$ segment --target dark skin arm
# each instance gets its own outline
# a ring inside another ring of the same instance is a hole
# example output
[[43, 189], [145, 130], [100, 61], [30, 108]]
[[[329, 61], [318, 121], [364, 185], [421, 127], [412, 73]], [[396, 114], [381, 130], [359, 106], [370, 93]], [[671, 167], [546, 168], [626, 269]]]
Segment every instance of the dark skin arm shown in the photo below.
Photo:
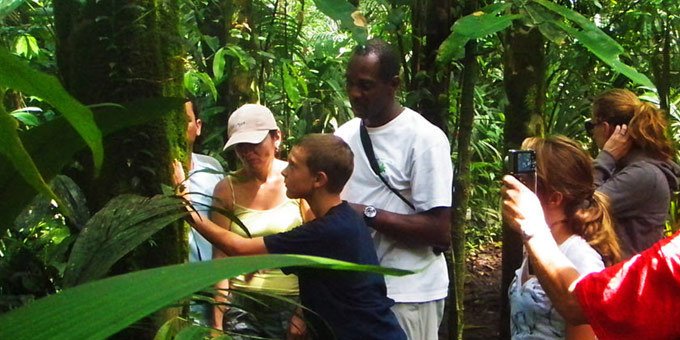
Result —
[[[448, 249], [451, 243], [450, 234], [450, 221], [451, 207], [436, 207], [423, 212], [412, 214], [399, 214], [379, 209], [377, 214], [370, 223], [370, 227], [405, 244], [416, 246], [431, 246], [438, 249]], [[362, 216], [366, 205], [350, 203], [354, 210]]]

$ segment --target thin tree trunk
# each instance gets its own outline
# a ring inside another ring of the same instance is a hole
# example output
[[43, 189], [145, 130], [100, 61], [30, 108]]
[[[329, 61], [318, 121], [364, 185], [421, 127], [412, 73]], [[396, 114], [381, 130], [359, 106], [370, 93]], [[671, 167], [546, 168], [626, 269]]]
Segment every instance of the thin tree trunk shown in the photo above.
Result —
[[[472, 156], [471, 141], [474, 118], [474, 90], [478, 74], [477, 51], [477, 40], [472, 40], [465, 46], [465, 57], [463, 62], [464, 66], [461, 92], [458, 143], [458, 165], [457, 178], [455, 182], [455, 212], [452, 218], [452, 241], [454, 256], [454, 270], [456, 275], [453, 279], [454, 284], [456, 315], [450, 318], [451, 325], [449, 339], [462, 339], [464, 326], [464, 286], [466, 270], [465, 261], [466, 257], [465, 246], [465, 231], [467, 211], [469, 202], [471, 181], [470, 166]], [[478, 8], [478, 0], [468, 0], [466, 13], [471, 13]]]
[[[504, 142], [506, 149], [517, 148], [527, 136], [543, 134], [543, 127], [541, 118], [545, 100], [545, 63], [544, 40], [538, 29], [526, 27], [516, 23], [506, 32], [504, 46], [504, 86], [509, 103], [506, 109], [506, 121], [504, 129]], [[520, 266], [522, 257], [522, 243], [520, 237], [504, 226], [502, 240], [502, 267], [500, 333], [501, 339], [510, 339], [510, 323], [507, 291], [516, 269]]]

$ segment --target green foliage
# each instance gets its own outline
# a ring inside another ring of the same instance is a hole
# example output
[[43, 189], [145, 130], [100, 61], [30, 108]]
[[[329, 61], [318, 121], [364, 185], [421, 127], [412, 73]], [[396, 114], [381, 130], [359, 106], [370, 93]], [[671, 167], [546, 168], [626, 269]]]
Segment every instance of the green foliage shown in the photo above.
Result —
[[[36, 127], [19, 133], [13, 130], [9, 137], [13, 134], [18, 135], [22, 146], [44, 179], [50, 180], [60, 172], [62, 168], [71, 162], [74, 155], [85, 147], [84, 141], [64, 117], [59, 117]], [[183, 99], [157, 98], [128, 103], [123, 106], [107, 106], [97, 108], [94, 117], [96, 123], [95, 128], [100, 129], [103, 136], [133, 126], [155, 121], [171, 110], [175, 110], [183, 105]], [[6, 221], [0, 224], [0, 231], [7, 228], [8, 221], [12, 221], [24, 207], [37, 193], [33, 186], [22, 180], [20, 174], [29, 168], [20, 170], [10, 166], [5, 162], [0, 162], [0, 200], [7, 203], [0, 206], [0, 221]], [[61, 207], [67, 207], [62, 201]], [[1, 147], [8, 146], [4, 143]]]
[[493, 5], [486, 8], [487, 12], [483, 10], [464, 17], [455, 22], [453, 26], [451, 35], [442, 43], [437, 58], [438, 62], [445, 63], [462, 58], [464, 55], [464, 49], [467, 42], [472, 39], [479, 39], [503, 30], [510, 26], [514, 20], [521, 18], [523, 16], [517, 14], [503, 15], [499, 15], [499, 13], [505, 11], [510, 7], [511, 3], [503, 3], [505, 4]]
[[[66, 92], [55, 77], [35, 71], [24, 62], [0, 49], [0, 86], [13, 89], [42, 98], [59, 110], [84, 140], [92, 151], [95, 167], [99, 169], [103, 161], [103, 153], [102, 136], [94, 121], [91, 110], [78, 102]], [[36, 189], [45, 187], [46, 184], [27, 179]], [[8, 155], [10, 161], [14, 162], [15, 158]]]
[[148, 239], [158, 231], [186, 214], [182, 209], [182, 203], [176, 199], [164, 196], [157, 196], [150, 198], [141, 197], [133, 195], [121, 195], [113, 199], [90, 219], [79, 235], [70, 254], [68, 265], [64, 274], [64, 287], [70, 287], [101, 278], [108, 273], [112, 265], [129, 252]]
[[[566, 23], [559, 21], [552, 21], [559, 27], [573, 37], [601, 60], [636, 83], [643, 86], [654, 88], [654, 84], [643, 74], [638, 72], [632, 67], [620, 61], [619, 57], [624, 51], [622, 47], [613, 39], [596, 27], [595, 24], [578, 13], [569, 9], [544, 0], [531, 0], [571, 21], [577, 25], [580, 29], [576, 29]], [[541, 18], [540, 21], [547, 21], [547, 18]]]
[[367, 40], [366, 24], [362, 15], [356, 12], [356, 8], [352, 4], [345, 0], [313, 0], [319, 10], [320, 11], [331, 18], [340, 22], [342, 28], [349, 30], [353, 35], [355, 40], [360, 44]]
[[0, 2], [0, 20], [4, 19], [4, 18], [15, 10], [20, 6], [21, 6], [24, 1], [25, 0], [7, 0]]
[[15, 169], [23, 169], [19, 173], [23, 178], [27, 182], [38, 191], [50, 196], [54, 199], [58, 201], [59, 199], [49, 188], [41, 176], [38, 169], [35, 165], [22, 143], [17, 133], [18, 127], [18, 123], [0, 107], [0, 157], [3, 161], [9, 161]]
[[[601, 30], [592, 22], [573, 10], [549, 1], [541, 0], [519, 1], [512, 0], [489, 6], [480, 11], [459, 19], [452, 28], [452, 33], [443, 44], [438, 57], [438, 62], [447, 63], [462, 57], [464, 52], [464, 45], [471, 39], [478, 39], [503, 30], [511, 25], [512, 21], [519, 20], [531, 26], [538, 26], [542, 34], [551, 41], [561, 44], [564, 40], [563, 31], [584, 46], [592, 53], [614, 70], [619, 72], [638, 84], [653, 88], [654, 84], [643, 74], [621, 61], [619, 57], [624, 51], [618, 43]], [[509, 14], [497, 16], [502, 11], [509, 12], [511, 7], [516, 7], [520, 14]], [[576, 24], [577, 28], [573, 27], [571, 23]]]
[[391, 275], [405, 275], [411, 272], [372, 266], [355, 265], [340, 261], [299, 255], [264, 255], [235, 257], [212, 261], [170, 266], [140, 271], [92, 282], [65, 290], [58, 294], [36, 301], [25, 307], [0, 315], [0, 338], [7, 339], [46, 338], [77, 338], [102, 339], [112, 335], [137, 320], [159, 309], [174, 303], [183, 298], [220, 280], [266, 268], [276, 268], [294, 266], [306, 266], [339, 270], [353, 270], [368, 271]]
[[76, 234], [89, 218], [82, 193], [72, 180], [65, 176], [54, 177], [50, 184], [51, 188], [74, 213], [67, 218], [59, 213], [49, 197], [38, 195], [24, 210], [15, 221], [13, 226], [4, 232], [5, 236], [0, 243], [0, 311], [2, 312], [19, 307], [33, 300], [58, 291], [61, 287], [62, 278], [68, 258], [68, 254]]

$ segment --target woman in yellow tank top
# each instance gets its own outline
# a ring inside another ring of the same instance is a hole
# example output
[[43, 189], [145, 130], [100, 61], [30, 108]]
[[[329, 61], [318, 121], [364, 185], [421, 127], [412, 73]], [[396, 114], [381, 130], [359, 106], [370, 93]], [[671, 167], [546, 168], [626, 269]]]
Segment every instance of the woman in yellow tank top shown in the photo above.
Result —
[[[288, 199], [281, 171], [287, 166], [286, 162], [279, 160], [275, 156], [281, 140], [281, 133], [270, 110], [263, 106], [255, 104], [246, 104], [232, 113], [229, 119], [228, 128], [229, 139], [224, 148], [234, 147], [237, 155], [243, 166], [238, 170], [218, 183], [214, 190], [214, 206], [231, 211], [243, 222], [251, 236], [264, 236], [289, 230], [300, 225], [311, 213], [305, 202]], [[218, 283], [217, 289], [229, 288], [235, 292], [231, 294], [229, 303], [243, 308], [227, 308], [221, 305], [214, 309], [214, 327], [238, 334], [274, 338], [285, 338], [288, 332], [295, 333], [299, 332], [299, 324], [289, 330], [288, 322], [293, 314], [295, 306], [277, 299], [259, 295], [254, 298], [268, 305], [266, 307], [241, 293], [257, 293], [281, 295], [295, 300], [298, 295], [298, 283], [295, 275], [285, 275], [279, 270], [264, 270]], [[213, 212], [210, 217], [214, 222], [243, 236], [247, 235], [239, 226], [221, 214]], [[226, 255], [214, 247], [213, 258], [220, 258]], [[217, 300], [226, 301], [226, 297], [218, 293]], [[223, 315], [225, 309], [230, 310]], [[253, 317], [255, 310], [257, 315]]]

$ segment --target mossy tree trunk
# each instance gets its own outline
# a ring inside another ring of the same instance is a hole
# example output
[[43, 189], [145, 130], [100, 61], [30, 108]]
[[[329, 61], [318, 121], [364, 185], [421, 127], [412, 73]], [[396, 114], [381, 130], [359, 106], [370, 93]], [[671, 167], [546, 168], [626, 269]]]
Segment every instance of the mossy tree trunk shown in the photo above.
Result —
[[[543, 131], [542, 115], [545, 99], [545, 50], [543, 37], [537, 28], [530, 28], [517, 23], [506, 31], [504, 42], [504, 87], [509, 102], [506, 108], [506, 120], [504, 128], [504, 144], [506, 149], [518, 148], [527, 136], [542, 135]], [[515, 271], [521, 265], [522, 253], [522, 243], [518, 234], [504, 226], [502, 240], [502, 273], [501, 292], [500, 339], [510, 339], [510, 324], [507, 291]]]
[[[123, 103], [138, 99], [166, 96], [183, 96], [182, 79], [183, 71], [181, 43], [178, 31], [179, 20], [176, 1], [148, 0], [114, 1], [110, 0], [94, 1], [60, 0], [54, 2], [55, 21], [58, 38], [57, 59], [60, 75], [65, 86], [77, 99], [86, 104], [105, 103]], [[93, 178], [91, 169], [83, 168], [77, 179], [86, 194], [91, 211], [97, 211], [113, 197], [127, 192], [148, 196], [161, 193], [161, 183], [170, 184], [170, 163], [175, 158], [186, 159], [187, 154], [185, 117], [179, 107], [157, 122], [108, 137], [105, 141], [105, 161], [99, 177]], [[116, 273], [183, 262], [187, 256], [186, 231], [182, 223], [177, 223], [154, 235], [152, 240], [135, 250], [114, 269]], [[130, 329], [126, 337], [152, 338], [163, 318], [157, 315], [150, 321]], [[83, 161], [84, 168], [92, 162]]]

